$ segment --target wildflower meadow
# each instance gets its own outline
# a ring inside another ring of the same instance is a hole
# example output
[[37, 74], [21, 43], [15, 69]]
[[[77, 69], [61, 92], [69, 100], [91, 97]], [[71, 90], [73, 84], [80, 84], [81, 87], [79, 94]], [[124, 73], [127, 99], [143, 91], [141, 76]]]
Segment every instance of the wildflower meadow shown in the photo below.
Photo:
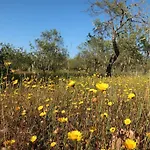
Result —
[[150, 0], [44, 0], [1, 0], [0, 19], [1, 17], [0, 30], [1, 28], [0, 37], [0, 150], [150, 150]]
[[[148, 150], [150, 147], [150, 109], [149, 93], [150, 85], [150, 80], [148, 76], [123, 76], [107, 78], [101, 78], [95, 74], [91, 77], [84, 77], [69, 79], [61, 78], [57, 78], [57, 83], [50, 79], [43, 82], [43, 79], [38, 80], [34, 77], [30, 78], [26, 78], [21, 82], [15, 79], [11, 82], [7, 83], [4, 89], [1, 90], [0, 99], [1, 114], [0, 117], [1, 121], [0, 128], [0, 141], [2, 149], [19, 150], [34, 150], [32, 149], [41, 150], [51, 149], [56, 150], [62, 149], [67, 150], [134, 150], [132, 149], [141, 150]], [[7, 78], [4, 77], [3, 83], [6, 83]]]

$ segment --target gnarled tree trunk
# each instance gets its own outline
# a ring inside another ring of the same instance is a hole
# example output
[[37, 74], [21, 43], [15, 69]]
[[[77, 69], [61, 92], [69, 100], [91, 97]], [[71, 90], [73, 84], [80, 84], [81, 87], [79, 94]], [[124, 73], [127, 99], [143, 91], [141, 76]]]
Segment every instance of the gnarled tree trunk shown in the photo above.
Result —
[[115, 54], [112, 55], [109, 61], [109, 63], [106, 70], [106, 75], [107, 77], [111, 77], [112, 73], [111, 75], [113, 65], [117, 59], [120, 53], [119, 54], [119, 49], [117, 43], [116, 38], [113, 38], [112, 42], [113, 46], [113, 47]]
[[4, 61], [2, 51], [2, 49], [0, 49], [0, 75], [3, 70], [4, 68]]

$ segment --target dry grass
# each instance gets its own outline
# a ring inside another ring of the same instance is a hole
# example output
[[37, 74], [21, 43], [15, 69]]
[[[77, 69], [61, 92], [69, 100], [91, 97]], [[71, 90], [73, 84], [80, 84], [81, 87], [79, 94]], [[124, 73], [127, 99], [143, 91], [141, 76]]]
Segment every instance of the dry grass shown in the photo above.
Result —
[[[150, 80], [146, 77], [142, 76], [132, 77], [121, 77], [105, 78], [101, 79], [96, 76], [91, 77], [75, 79], [76, 81], [75, 86], [66, 88], [68, 81], [64, 79], [59, 79], [59, 83], [55, 84], [50, 80], [46, 83], [25, 79], [22, 84], [16, 83], [7, 85], [7, 88], [0, 94], [0, 138], [1, 148], [17, 150], [22, 150], [33, 149], [40, 150], [51, 149], [62, 150], [60, 149], [71, 150], [75, 149], [82, 150], [99, 150], [103, 149], [108, 150], [108, 149], [115, 150], [125, 149], [124, 141], [129, 138], [136, 142], [136, 149], [143, 150], [149, 150], [150, 148], [150, 122], [150, 95], [149, 91], [150, 87]], [[71, 130], [79, 130], [82, 134], [82, 140], [78, 141], [70, 140], [67, 135]], [[109, 88], [105, 91], [101, 91], [97, 89], [97, 93], [89, 92], [89, 89], [96, 89], [96, 82], [103, 82], [108, 84]], [[124, 125], [124, 120], [128, 118], [132, 121], [129, 125]], [[129, 93], [134, 93], [136, 97], [129, 99], [128, 97]], [[35, 135], [38, 138], [33, 142], [31, 142], [31, 137]], [[64, 122], [59, 119], [57, 119], [63, 117], [68, 118]], [[109, 131], [111, 127], [115, 128], [114, 132]], [[38, 110], [39, 106], [43, 106], [42, 110]], [[112, 102], [112, 106], [109, 106], [108, 102]], [[57, 143], [50, 144], [55, 141]]]

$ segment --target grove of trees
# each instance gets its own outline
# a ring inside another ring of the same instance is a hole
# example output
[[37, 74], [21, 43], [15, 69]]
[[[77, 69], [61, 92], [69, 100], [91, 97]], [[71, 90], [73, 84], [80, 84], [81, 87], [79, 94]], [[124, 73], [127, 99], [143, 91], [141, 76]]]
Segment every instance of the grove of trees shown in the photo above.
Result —
[[[11, 70], [14, 70], [18, 72], [25, 72], [48, 73], [67, 72], [84, 72], [89, 74], [98, 73], [104, 76], [112, 76], [112, 74], [116, 75], [132, 73], [147, 73], [150, 69], [150, 29], [149, 14], [142, 10], [143, 3], [139, 1], [135, 3], [130, 3], [125, 0], [97, 0], [90, 3], [90, 7], [87, 11], [98, 18], [94, 22], [94, 27], [92, 33], [87, 33], [87, 39], [81, 43], [78, 47], [79, 53], [73, 58], [69, 57], [68, 49], [66, 47], [60, 32], [55, 29], [52, 29], [42, 32], [39, 38], [35, 40], [35, 44], [31, 45], [30, 52], [21, 48], [16, 48], [12, 45], [8, 43], [0, 43], [0, 69], [1, 75], [6, 69], [5, 62], [11, 62], [10, 66]], [[104, 20], [100, 20], [102, 16], [106, 16]]]

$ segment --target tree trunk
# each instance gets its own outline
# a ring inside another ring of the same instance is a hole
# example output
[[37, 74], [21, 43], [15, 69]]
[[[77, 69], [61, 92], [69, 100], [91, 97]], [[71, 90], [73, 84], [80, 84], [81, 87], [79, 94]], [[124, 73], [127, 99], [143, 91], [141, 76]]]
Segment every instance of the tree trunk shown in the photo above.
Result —
[[111, 75], [113, 65], [117, 59], [120, 53], [119, 54], [119, 49], [116, 41], [116, 37], [115, 39], [114, 37], [112, 41], [113, 47], [115, 54], [112, 55], [109, 61], [109, 63], [106, 70], [106, 75], [107, 77], [111, 77], [112, 73]]
[[2, 50], [1, 48], [0, 53], [0, 75], [2, 71], [3, 73], [4, 67], [4, 60]]

